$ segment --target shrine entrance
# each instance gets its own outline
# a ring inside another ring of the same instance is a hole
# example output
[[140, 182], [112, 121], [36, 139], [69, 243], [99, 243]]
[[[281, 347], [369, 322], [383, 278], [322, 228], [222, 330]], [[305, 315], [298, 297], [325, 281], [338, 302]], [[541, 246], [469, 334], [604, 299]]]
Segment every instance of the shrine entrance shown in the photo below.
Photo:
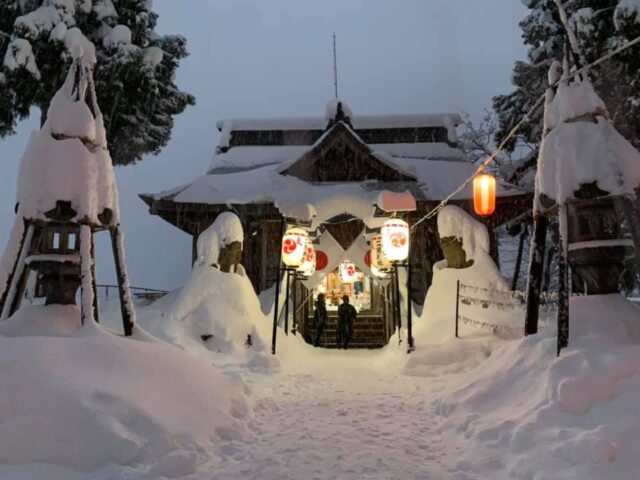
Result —
[[[314, 315], [315, 303], [319, 294], [324, 294], [328, 317], [319, 345], [325, 348], [335, 348], [337, 343], [338, 308], [342, 301], [343, 296], [347, 295], [358, 313], [354, 325], [350, 348], [381, 348], [387, 344], [395, 329], [394, 314], [394, 290], [390, 279], [382, 279], [374, 276], [366, 267], [366, 263], [362, 262], [362, 269], [349, 257], [345, 257], [333, 268], [309, 280], [300, 279], [296, 282], [295, 293], [294, 323], [298, 332], [302, 335], [308, 343], [313, 344], [316, 337], [316, 329], [314, 323]], [[348, 249], [353, 254], [355, 250]]]

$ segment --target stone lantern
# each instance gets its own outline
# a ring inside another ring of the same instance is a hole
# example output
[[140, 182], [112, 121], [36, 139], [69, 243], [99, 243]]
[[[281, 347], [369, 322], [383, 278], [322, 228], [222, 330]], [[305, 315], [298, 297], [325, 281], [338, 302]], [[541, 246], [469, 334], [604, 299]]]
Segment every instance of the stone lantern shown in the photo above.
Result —
[[81, 323], [98, 321], [98, 309], [94, 245], [94, 233], [108, 231], [111, 237], [121, 304], [124, 335], [131, 335], [135, 324], [135, 315], [124, 263], [124, 247], [119, 225], [119, 205], [114, 172], [106, 141], [106, 136], [101, 113], [96, 100], [92, 74], [95, 57], [92, 52], [78, 51], [64, 84], [51, 101], [46, 120], [40, 131], [33, 135], [21, 162], [18, 186], [17, 216], [8, 245], [0, 263], [0, 320], [8, 319], [20, 308], [30, 276], [36, 274], [41, 295], [46, 297], [46, 304], [76, 305], [77, 290], [81, 288]]

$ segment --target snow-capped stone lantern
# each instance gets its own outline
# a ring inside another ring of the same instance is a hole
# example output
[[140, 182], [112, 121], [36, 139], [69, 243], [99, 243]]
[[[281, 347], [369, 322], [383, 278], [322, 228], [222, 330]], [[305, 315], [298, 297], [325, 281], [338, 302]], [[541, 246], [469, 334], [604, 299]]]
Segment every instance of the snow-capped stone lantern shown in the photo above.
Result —
[[92, 75], [95, 55], [88, 41], [83, 50], [78, 48], [64, 84], [51, 101], [46, 121], [40, 130], [33, 135], [21, 161], [17, 194], [17, 214], [10, 240], [0, 265], [0, 319], [11, 317], [20, 308], [30, 276], [35, 274], [46, 299], [46, 304], [75, 304], [76, 292], [81, 287], [81, 316], [83, 324], [88, 321], [98, 321], [98, 305], [96, 293], [95, 259], [93, 234], [107, 230], [111, 235], [121, 302], [121, 307], [125, 334], [130, 335], [136, 322], [124, 262], [124, 249], [119, 227], [120, 217], [114, 171], [108, 149], [102, 115], [97, 104]]
[[[632, 253], [633, 240], [624, 237], [625, 221], [638, 244], [640, 232], [634, 229], [638, 217], [636, 189], [640, 186], [640, 153], [614, 128], [605, 105], [595, 91], [585, 73], [570, 79], [560, 79], [561, 66], [555, 61], [550, 70], [544, 117], [544, 132], [538, 160], [534, 206], [534, 228], [528, 286], [526, 334], [537, 333], [539, 301], [544, 258], [546, 233], [551, 217], [558, 217], [558, 253], [559, 287], [558, 312], [558, 351], [568, 344], [568, 292], [567, 271], [570, 264], [573, 278], [573, 291], [590, 295], [617, 293], [624, 259]], [[565, 61], [564, 72], [570, 69]], [[552, 89], [557, 82], [557, 90]]]

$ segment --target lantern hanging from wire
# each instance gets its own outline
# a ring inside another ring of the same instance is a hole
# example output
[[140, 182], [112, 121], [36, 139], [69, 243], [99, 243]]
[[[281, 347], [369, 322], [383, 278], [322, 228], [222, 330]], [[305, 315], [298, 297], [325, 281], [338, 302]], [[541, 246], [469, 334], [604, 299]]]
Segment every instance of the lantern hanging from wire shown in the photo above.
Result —
[[395, 262], [404, 261], [409, 256], [409, 226], [407, 222], [403, 220], [394, 218], [385, 222], [381, 230], [382, 244], [382, 250], [385, 257], [388, 261]]
[[302, 265], [305, 255], [307, 245], [309, 241], [308, 233], [303, 229], [298, 227], [287, 229], [283, 238], [282, 245], [282, 261], [286, 266], [297, 269]]
[[339, 270], [340, 278], [343, 283], [354, 283], [357, 279], [357, 271], [355, 265], [351, 261], [345, 260], [340, 265]]
[[477, 214], [481, 216], [489, 216], [495, 211], [496, 203], [496, 180], [494, 176], [489, 174], [482, 174], [475, 176], [473, 181], [474, 203], [474, 209]]
[[308, 277], [312, 276], [315, 272], [316, 268], [316, 254], [315, 249], [312, 242], [308, 240], [303, 260], [301, 266], [297, 269], [303, 276]]

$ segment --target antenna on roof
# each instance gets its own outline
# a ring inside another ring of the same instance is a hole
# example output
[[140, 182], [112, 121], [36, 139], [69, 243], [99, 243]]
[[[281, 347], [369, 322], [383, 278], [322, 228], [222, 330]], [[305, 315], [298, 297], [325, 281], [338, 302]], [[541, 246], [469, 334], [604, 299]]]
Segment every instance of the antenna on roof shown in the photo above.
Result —
[[334, 74], [334, 94], [336, 99], [338, 99], [338, 79], [337, 60], [336, 37], [336, 35], [334, 31], [333, 34], [333, 52]]

